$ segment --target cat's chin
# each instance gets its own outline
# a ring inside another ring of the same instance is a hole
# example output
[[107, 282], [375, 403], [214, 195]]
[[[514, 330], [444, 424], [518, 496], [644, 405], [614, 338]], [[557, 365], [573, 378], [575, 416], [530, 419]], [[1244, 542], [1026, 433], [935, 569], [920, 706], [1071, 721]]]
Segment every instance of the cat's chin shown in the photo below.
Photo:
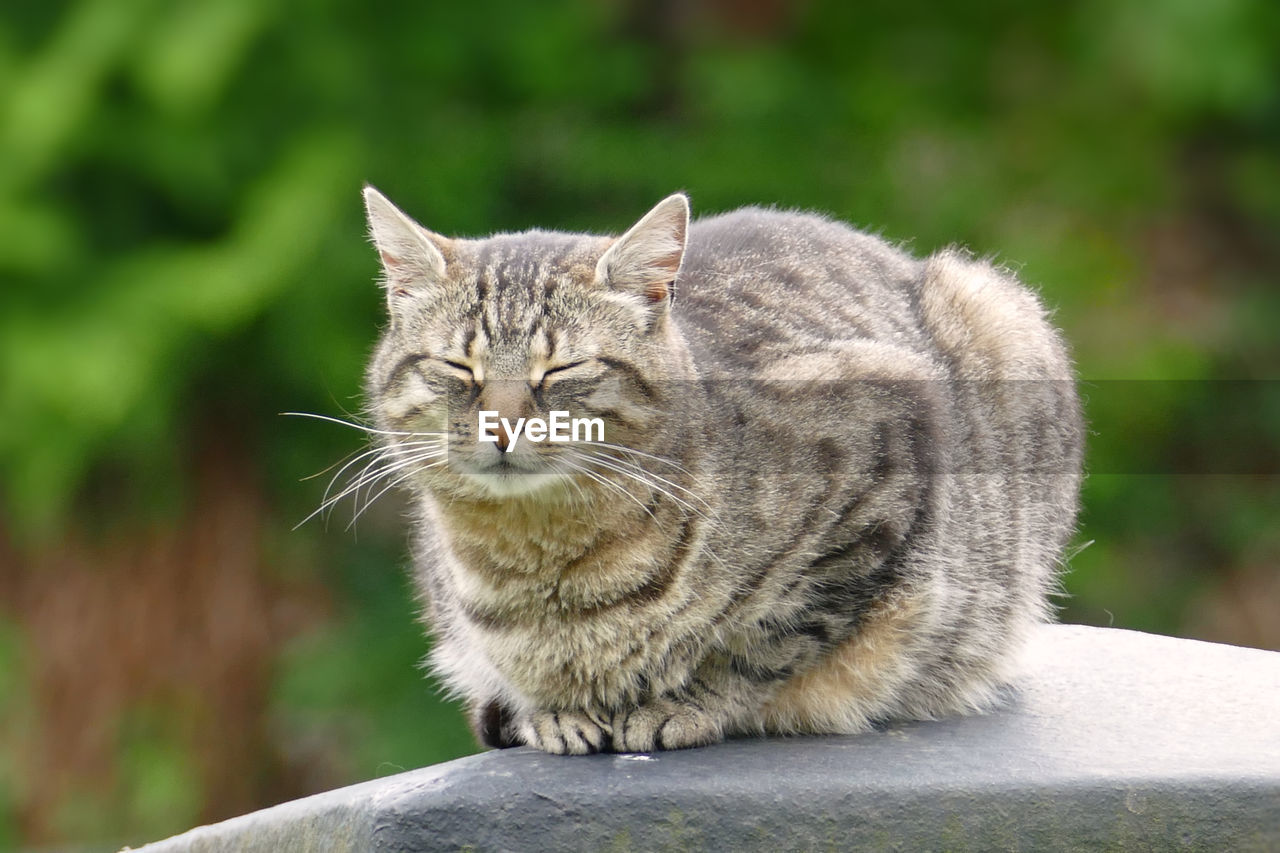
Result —
[[467, 482], [489, 497], [503, 499], [529, 496], [541, 492], [548, 492], [555, 486], [563, 484], [565, 479], [562, 474], [555, 472], [536, 473], [526, 472], [499, 472], [489, 473], [471, 473], [467, 475]]

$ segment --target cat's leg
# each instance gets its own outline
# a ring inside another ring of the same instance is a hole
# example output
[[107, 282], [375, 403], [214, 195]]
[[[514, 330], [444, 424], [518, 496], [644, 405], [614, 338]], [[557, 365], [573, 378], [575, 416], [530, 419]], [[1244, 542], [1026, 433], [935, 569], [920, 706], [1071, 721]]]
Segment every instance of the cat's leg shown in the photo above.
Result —
[[517, 731], [516, 718], [512, 710], [499, 700], [495, 699], [485, 702], [472, 702], [468, 709], [468, 721], [472, 731], [478, 741], [486, 747], [501, 749], [517, 746], [522, 743]]
[[664, 749], [677, 749], [701, 746], [720, 742], [727, 736], [749, 729], [757, 731], [760, 727], [749, 722], [757, 717], [759, 706], [777, 689], [774, 684], [755, 683], [750, 679], [734, 676], [716, 667], [703, 669], [682, 688], [666, 692], [634, 707], [615, 712], [611, 717], [612, 745], [615, 752], [636, 753]]
[[729, 735], [746, 731], [761, 732], [759, 709], [776, 691], [781, 682], [778, 678], [753, 679], [732, 673], [718, 660], [704, 663], [684, 686], [652, 696], [640, 704], [613, 710], [540, 710], [519, 714], [513, 726], [522, 742], [544, 751], [559, 754], [589, 754], [608, 751], [632, 753], [694, 747], [719, 742]]
[[591, 754], [609, 750], [612, 744], [610, 724], [607, 715], [591, 712], [562, 710], [558, 711], [535, 711], [521, 716], [516, 723], [520, 740], [528, 745], [553, 754]]

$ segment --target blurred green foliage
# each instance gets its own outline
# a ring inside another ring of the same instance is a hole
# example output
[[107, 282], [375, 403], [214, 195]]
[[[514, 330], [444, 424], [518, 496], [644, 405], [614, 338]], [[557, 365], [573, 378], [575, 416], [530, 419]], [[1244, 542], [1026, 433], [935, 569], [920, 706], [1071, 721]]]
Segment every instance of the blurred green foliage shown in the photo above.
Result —
[[[458, 718], [414, 669], [425, 648], [407, 591], [397, 525], [372, 523], [372, 537], [287, 527], [319, 502], [322, 480], [298, 482], [359, 445], [339, 428], [275, 417], [286, 409], [339, 414], [359, 407], [359, 373], [380, 321], [373, 255], [364, 241], [358, 189], [367, 179], [436, 231], [465, 235], [538, 226], [574, 230], [621, 229], [668, 191], [686, 189], [701, 213], [757, 203], [820, 209], [926, 252], [955, 241], [1014, 265], [1043, 292], [1075, 347], [1094, 430], [1081, 551], [1067, 580], [1066, 617], [1168, 632], [1194, 631], [1197, 602], [1258, 566], [1272, 574], [1280, 552], [1276, 479], [1218, 470], [1222, 400], [1196, 389], [1212, 379], [1275, 379], [1280, 365], [1280, 157], [1280, 6], [1271, 0], [1083, 0], [1074, 4], [843, 2], [622, 2], [481, 0], [469, 3], [266, 0], [13, 0], [0, 14], [0, 532], [25, 554], [86, 531], [111, 536], [144, 520], [178, 519], [191, 498], [185, 465], [210, 431], [232, 431], [251, 451], [272, 507], [272, 535], [310, 541], [311, 571], [338, 603], [329, 620], [283, 647], [273, 665], [271, 711], [290, 736], [331, 739], [337, 770], [318, 779], [328, 785], [451, 757], [474, 749]], [[138, 707], [119, 724], [117, 772], [126, 780], [123, 813], [101, 799], [67, 803], [55, 840], [155, 837], [211, 814], [199, 777], [161, 711]], [[17, 614], [0, 612], [0, 745], [27, 724]], [[1280, 445], [1280, 401], [1270, 383], [1248, 385], [1234, 460]], [[20, 767], [0, 752], [0, 845], [22, 837]]]

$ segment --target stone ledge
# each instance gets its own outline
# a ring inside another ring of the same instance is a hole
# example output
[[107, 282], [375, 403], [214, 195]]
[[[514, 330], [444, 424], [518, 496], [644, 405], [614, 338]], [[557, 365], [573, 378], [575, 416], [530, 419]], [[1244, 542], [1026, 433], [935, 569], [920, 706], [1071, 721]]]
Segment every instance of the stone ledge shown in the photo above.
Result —
[[313, 796], [189, 832], [140, 849], [152, 853], [191, 851], [522, 850], [869, 849], [873, 850], [1110, 849], [1280, 850], [1280, 654], [1111, 629], [1050, 625], [1038, 631], [1027, 652], [1027, 674], [1006, 709], [987, 716], [901, 724], [868, 735], [736, 741], [702, 749], [634, 756], [553, 757], [526, 748], [490, 752]]

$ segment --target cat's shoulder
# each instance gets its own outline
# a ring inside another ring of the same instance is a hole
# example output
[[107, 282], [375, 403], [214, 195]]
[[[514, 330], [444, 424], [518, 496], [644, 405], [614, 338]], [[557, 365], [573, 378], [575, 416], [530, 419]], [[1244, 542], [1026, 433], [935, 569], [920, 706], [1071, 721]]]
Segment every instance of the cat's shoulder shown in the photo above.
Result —
[[909, 262], [913, 259], [910, 253], [876, 233], [861, 229], [823, 213], [808, 210], [750, 206], [694, 220], [689, 233], [689, 251], [695, 256], [714, 256], [747, 255], [814, 259], [832, 257], [836, 255], [879, 258], [884, 261]]
[[713, 235], [775, 233], [808, 233], [828, 231], [856, 232], [852, 227], [829, 216], [815, 211], [767, 206], [745, 206], [738, 209], [697, 218], [692, 225], [693, 235]]

